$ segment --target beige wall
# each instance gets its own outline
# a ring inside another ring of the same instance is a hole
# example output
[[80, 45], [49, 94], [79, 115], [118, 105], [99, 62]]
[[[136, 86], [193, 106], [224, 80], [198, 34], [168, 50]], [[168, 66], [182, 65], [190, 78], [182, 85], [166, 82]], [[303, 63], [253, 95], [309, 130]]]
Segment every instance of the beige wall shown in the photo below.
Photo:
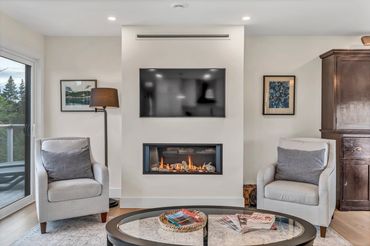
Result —
[[[124, 158], [122, 169], [122, 207], [145, 207], [187, 204], [197, 204], [242, 205], [243, 159], [243, 96], [244, 28], [240, 26], [231, 26], [214, 27], [123, 27], [122, 32], [122, 104], [127, 106], [122, 107], [122, 137], [123, 143], [122, 150]], [[226, 68], [226, 118], [139, 118], [139, 68], [207, 68], [217, 67]], [[223, 143], [223, 175], [143, 175], [142, 160], [142, 143], [162, 143]], [[136, 40], [136, 33], [229, 33], [232, 38], [224, 40], [208, 39], [178, 39]]]
[[[247, 36], [245, 44], [245, 113], [244, 128], [245, 132], [244, 141], [244, 183], [255, 183], [258, 170], [276, 160], [276, 147], [280, 137], [320, 137], [321, 113], [321, 62], [319, 55], [331, 49], [338, 48], [363, 48], [359, 37], [305, 36], [284, 37], [274, 36], [257, 36], [253, 37]], [[263, 85], [262, 81], [263, 75], [280, 75], [291, 74], [296, 76], [296, 114], [292, 116], [262, 116]]]
[[[92, 150], [95, 159], [104, 164], [104, 135], [103, 114], [91, 112], [60, 112], [60, 79], [96, 79], [98, 82], [98, 87], [112, 87], [120, 89], [121, 83], [121, 37], [46, 37], [45, 93], [45, 137], [73, 136], [87, 136], [91, 138]], [[121, 169], [122, 161], [120, 153], [122, 152], [121, 145], [121, 118], [120, 109], [108, 109], [109, 162], [110, 168], [110, 182], [111, 194], [115, 197], [120, 197], [121, 175]]]

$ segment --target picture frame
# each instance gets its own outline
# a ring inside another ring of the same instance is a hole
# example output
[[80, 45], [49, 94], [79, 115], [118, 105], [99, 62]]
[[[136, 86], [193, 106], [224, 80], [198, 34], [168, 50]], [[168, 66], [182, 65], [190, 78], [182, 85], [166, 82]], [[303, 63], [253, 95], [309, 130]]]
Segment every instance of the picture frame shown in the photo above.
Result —
[[263, 78], [263, 115], [295, 115], [295, 97], [296, 77], [293, 75], [264, 75]]
[[84, 79], [80, 80], [76, 79], [77, 80], [60, 80], [60, 94], [61, 112], [94, 112], [94, 109], [89, 107], [90, 101], [91, 89], [96, 88], [97, 86], [97, 80], [91, 79]]

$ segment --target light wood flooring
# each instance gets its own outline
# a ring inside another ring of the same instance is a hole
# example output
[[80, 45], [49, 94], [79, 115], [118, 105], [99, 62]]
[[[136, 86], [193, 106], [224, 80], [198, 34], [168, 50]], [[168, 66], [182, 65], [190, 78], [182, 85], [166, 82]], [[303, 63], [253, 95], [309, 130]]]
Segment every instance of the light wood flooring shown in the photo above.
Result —
[[[336, 211], [331, 225], [336, 231], [355, 246], [370, 246], [370, 212], [360, 211], [342, 212]], [[0, 221], [0, 245], [5, 246], [9, 245], [15, 241], [38, 224], [36, 213], [35, 205], [32, 204]], [[108, 219], [115, 217], [122, 214], [137, 210], [140, 210], [135, 208], [127, 209], [116, 207], [109, 210]]]

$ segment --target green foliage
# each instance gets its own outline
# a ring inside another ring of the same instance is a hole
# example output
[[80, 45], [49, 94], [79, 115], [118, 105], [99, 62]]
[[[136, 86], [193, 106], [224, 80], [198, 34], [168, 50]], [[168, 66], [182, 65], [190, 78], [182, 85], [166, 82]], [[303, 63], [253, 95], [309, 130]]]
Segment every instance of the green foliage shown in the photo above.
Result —
[[[23, 79], [18, 89], [12, 77], [10, 76], [7, 83], [3, 89], [0, 94], [0, 124], [25, 124], [25, 85]], [[25, 137], [24, 132], [22, 127], [14, 127], [13, 137], [14, 151], [13, 155], [15, 160], [13, 161], [24, 160], [24, 151]], [[0, 128], [0, 163], [7, 161], [7, 128]]]
[[16, 85], [12, 76], [10, 76], [6, 85], [1, 94], [2, 97], [6, 100], [10, 102], [16, 102], [18, 99], [18, 93]]

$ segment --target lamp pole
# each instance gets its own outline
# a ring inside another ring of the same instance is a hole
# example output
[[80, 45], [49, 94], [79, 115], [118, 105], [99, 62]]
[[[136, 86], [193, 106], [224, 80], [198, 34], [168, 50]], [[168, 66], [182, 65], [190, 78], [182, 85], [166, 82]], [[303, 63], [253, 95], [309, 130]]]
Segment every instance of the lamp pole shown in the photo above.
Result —
[[[106, 108], [109, 107], [119, 107], [118, 94], [116, 89], [112, 88], [93, 88], [91, 91], [90, 107], [95, 107], [95, 112], [103, 112], [104, 114], [104, 139], [105, 161], [105, 165], [108, 169], [108, 139], [107, 112]], [[118, 205], [118, 201], [111, 198], [109, 200], [109, 205], [110, 207], [114, 207]]]
[[103, 112], [104, 114], [104, 139], [105, 159], [105, 166], [108, 167], [108, 140], [107, 123], [107, 113], [106, 106], [103, 106], [102, 109], [95, 108], [95, 112]]

